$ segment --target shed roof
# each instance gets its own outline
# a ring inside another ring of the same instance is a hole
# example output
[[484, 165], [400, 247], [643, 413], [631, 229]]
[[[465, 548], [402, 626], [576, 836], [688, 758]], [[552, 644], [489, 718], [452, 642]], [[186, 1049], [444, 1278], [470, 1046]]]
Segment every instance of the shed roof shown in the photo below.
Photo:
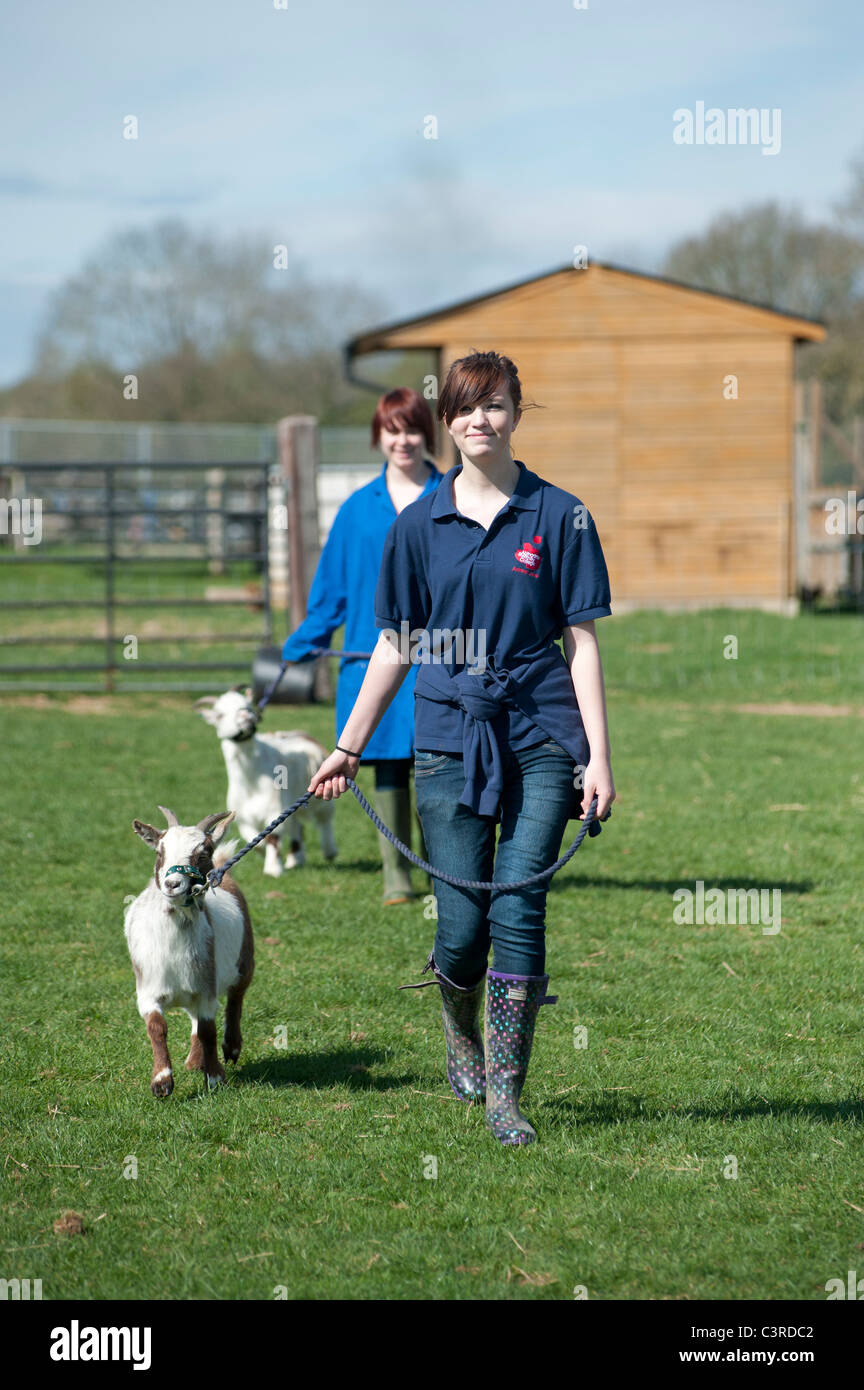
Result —
[[[597, 261], [580, 270], [569, 264], [408, 319], [399, 320], [359, 334], [346, 345], [347, 358], [385, 349], [435, 347], [452, 338], [481, 334], [509, 332], [520, 338], [610, 337], [760, 334], [782, 334], [797, 340], [822, 341], [827, 334], [824, 323], [711, 290]], [[512, 326], [508, 326], [508, 311], [515, 310]]]

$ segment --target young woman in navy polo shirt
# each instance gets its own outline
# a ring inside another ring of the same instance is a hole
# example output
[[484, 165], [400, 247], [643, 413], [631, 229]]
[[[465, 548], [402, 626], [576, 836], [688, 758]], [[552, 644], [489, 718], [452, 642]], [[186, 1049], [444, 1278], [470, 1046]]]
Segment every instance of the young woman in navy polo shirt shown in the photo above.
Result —
[[[557, 859], [568, 819], [585, 813], [596, 793], [598, 817], [605, 817], [615, 796], [610, 760], [603, 677], [593, 621], [610, 613], [608, 574], [593, 520], [578, 498], [540, 478], [511, 456], [510, 440], [521, 414], [521, 383], [510, 359], [488, 351], [458, 360], [450, 369], [437, 409], [461, 455], [438, 489], [400, 512], [385, 542], [375, 601], [376, 626], [382, 630], [364, 681], [335, 750], [323, 763], [308, 788], [324, 800], [341, 795], [379, 721], [411, 668], [415, 668], [415, 775], [418, 807], [431, 864], [454, 876], [505, 884], [537, 874]], [[548, 881], [512, 892], [465, 890], [436, 880], [437, 932], [426, 968], [440, 985], [449, 1082], [459, 1099], [486, 1101], [486, 1122], [503, 1144], [527, 1144], [537, 1136], [519, 1108], [539, 1007], [549, 1002], [545, 969], [545, 909]], [[486, 1047], [478, 1023], [486, 983]]]

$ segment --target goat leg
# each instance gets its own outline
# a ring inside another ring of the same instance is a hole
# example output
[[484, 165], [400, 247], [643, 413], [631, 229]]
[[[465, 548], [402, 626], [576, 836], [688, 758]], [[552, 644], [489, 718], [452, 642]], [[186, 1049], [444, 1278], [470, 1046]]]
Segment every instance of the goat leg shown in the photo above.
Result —
[[290, 848], [284, 859], [285, 868], [290, 869], [303, 866], [305, 862], [305, 854], [302, 822], [296, 816], [289, 830], [290, 842]]
[[154, 1010], [147, 1015], [146, 1020], [147, 1032], [151, 1042], [153, 1051], [153, 1072], [151, 1080], [151, 1092], [158, 1098], [167, 1098], [173, 1091], [173, 1073], [167, 1045], [167, 1022], [161, 1010]]
[[279, 837], [272, 833], [265, 838], [265, 863], [263, 873], [268, 876], [277, 877], [282, 875], [283, 871], [279, 855]]
[[237, 1062], [242, 1047], [241, 1020], [243, 1003], [246, 987], [246, 982], [230, 987], [227, 996], [225, 1014], [225, 1021], [223, 1041], [223, 1054], [225, 1061]]
[[197, 1030], [197, 1020], [193, 1020], [193, 1028], [190, 1040], [190, 1049], [185, 1064], [186, 1070], [203, 1070], [204, 1064], [204, 1054], [201, 1042]]
[[198, 1018], [198, 1035], [203, 1052], [203, 1068], [207, 1081], [208, 1087], [212, 1089], [226, 1080], [226, 1075], [223, 1067], [218, 1058], [217, 1049], [217, 1040], [215, 1018]]

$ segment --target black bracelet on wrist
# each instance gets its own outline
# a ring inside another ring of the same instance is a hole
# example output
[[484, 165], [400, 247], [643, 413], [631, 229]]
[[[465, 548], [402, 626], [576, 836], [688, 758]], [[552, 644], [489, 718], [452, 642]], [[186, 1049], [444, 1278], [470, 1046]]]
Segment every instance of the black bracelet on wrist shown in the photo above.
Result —
[[363, 755], [359, 753], [354, 753], [341, 747], [337, 743], [335, 747], [337, 751], [341, 751], [349, 756], [354, 757], [360, 759]]

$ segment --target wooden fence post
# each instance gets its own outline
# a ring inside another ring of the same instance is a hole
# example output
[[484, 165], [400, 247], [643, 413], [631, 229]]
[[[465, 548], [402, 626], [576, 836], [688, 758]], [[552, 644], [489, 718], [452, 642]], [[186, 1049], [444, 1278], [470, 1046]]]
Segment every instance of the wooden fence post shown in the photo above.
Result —
[[221, 575], [225, 573], [226, 538], [225, 533], [225, 470], [220, 468], [207, 469], [206, 478], [205, 505], [211, 510], [205, 518], [206, 551], [208, 560], [208, 572], [212, 575]]
[[[277, 442], [280, 470], [285, 482], [287, 521], [289, 600], [289, 627], [292, 632], [306, 617], [306, 605], [320, 554], [317, 494], [317, 479], [319, 463], [319, 439], [316, 417], [300, 415], [282, 418], [277, 425]], [[315, 693], [317, 699], [328, 700], [332, 698], [328, 668], [329, 658], [320, 658], [316, 664]]]
[[287, 488], [284, 477], [272, 470], [268, 487], [267, 514], [267, 539], [269, 584], [271, 607], [281, 611], [287, 610], [290, 596], [289, 555], [287, 519]]

